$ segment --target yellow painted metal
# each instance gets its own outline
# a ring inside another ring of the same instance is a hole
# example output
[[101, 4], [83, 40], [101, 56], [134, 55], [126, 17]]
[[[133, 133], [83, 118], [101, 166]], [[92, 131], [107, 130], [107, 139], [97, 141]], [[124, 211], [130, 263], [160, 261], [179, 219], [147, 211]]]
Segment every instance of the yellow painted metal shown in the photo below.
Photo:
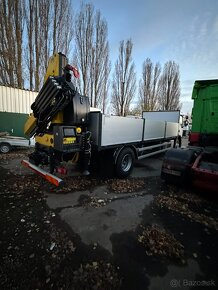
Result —
[[57, 113], [52, 120], [51, 123], [58, 124], [62, 124], [63, 122], [63, 112], [61, 111]]
[[29, 135], [29, 134], [36, 125], [36, 118], [32, 115], [34, 114], [30, 114], [30, 115], [27, 120], [24, 126], [24, 133], [25, 135]]
[[[45, 82], [49, 76], [61, 76], [63, 72], [63, 68], [66, 66], [68, 61], [65, 55], [61, 53], [54, 53], [54, 54], [49, 60], [47, 69], [44, 81]], [[36, 120], [33, 115], [32, 113], [25, 124], [24, 129], [25, 136], [26, 134], [27, 136], [36, 125]], [[51, 121], [51, 123], [60, 124], [64, 123], [63, 122], [63, 112], [58, 112], [55, 116]], [[48, 145], [47, 143], [43, 145], [53, 146], [52, 145]], [[44, 138], [42, 142], [45, 142]]]
[[[61, 76], [63, 72], [63, 68], [67, 65], [67, 59], [65, 55], [56, 52], [49, 60], [49, 61], [44, 81], [45, 82], [49, 76]], [[61, 124], [63, 123], [63, 112], [58, 112], [54, 117], [50, 123]]]
[[82, 131], [83, 130], [79, 127], [78, 128], [77, 126], [76, 131], [79, 135]]
[[44, 83], [48, 78], [50, 76], [61, 76], [63, 72], [62, 70], [67, 64], [67, 59], [65, 55], [56, 52], [49, 60], [47, 69], [46, 74], [44, 79]]
[[67, 137], [63, 139], [63, 144], [71, 144], [75, 143], [76, 139], [76, 137]]
[[[45, 134], [42, 136], [37, 135], [35, 138], [35, 141], [40, 144], [45, 146], [54, 147], [54, 135], [52, 134]], [[63, 144], [72, 144], [76, 142], [76, 137], [67, 137], [63, 139]]]
[[78, 162], [79, 158], [79, 152], [76, 152], [72, 159], [72, 163], [75, 164]]
[[52, 134], [45, 134], [41, 136], [38, 135], [35, 137], [35, 141], [40, 144], [46, 146], [50, 147], [54, 147], [54, 135]]

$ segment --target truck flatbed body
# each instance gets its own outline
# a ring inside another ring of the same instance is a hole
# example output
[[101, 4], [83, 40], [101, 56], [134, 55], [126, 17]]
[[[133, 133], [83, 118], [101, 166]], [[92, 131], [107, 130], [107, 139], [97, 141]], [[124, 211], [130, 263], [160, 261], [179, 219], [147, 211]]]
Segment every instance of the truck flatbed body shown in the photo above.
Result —
[[141, 118], [133, 118], [116, 116], [104, 115], [98, 112], [91, 112], [90, 115], [89, 129], [92, 133], [92, 144], [98, 147], [99, 149], [107, 146], [115, 146], [125, 144], [148, 143], [163, 142], [169, 140], [175, 139], [178, 134], [178, 121], [176, 121], [179, 117], [179, 111], [177, 111], [177, 115], [175, 122], [171, 122], [156, 119], [159, 112], [153, 112], [156, 116], [155, 120], [143, 117]]

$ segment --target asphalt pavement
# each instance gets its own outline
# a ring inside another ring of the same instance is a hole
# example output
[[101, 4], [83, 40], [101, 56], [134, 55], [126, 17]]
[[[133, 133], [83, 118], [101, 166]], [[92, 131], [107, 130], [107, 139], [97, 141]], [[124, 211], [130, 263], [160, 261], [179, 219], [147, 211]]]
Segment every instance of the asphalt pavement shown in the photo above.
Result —
[[[180, 188], [165, 184], [160, 177], [163, 155], [145, 159], [137, 162], [130, 178], [125, 180], [111, 179], [101, 180], [95, 177], [67, 177], [63, 188], [56, 188], [39, 177], [20, 166], [20, 161], [25, 154], [9, 156], [0, 160], [1, 180], [1, 213], [6, 215], [5, 222], [1, 224], [3, 235], [0, 241], [2, 264], [0, 268], [1, 289], [29, 289], [30, 284], [32, 289], [103, 289], [158, 290], [181, 289], [218, 289], [218, 279], [217, 275], [218, 261], [218, 219], [217, 198], [206, 193], [199, 193], [187, 188]], [[22, 275], [17, 269], [23, 265]], [[15, 254], [15, 248], [20, 249], [19, 255]], [[20, 234], [14, 236], [14, 230]]]

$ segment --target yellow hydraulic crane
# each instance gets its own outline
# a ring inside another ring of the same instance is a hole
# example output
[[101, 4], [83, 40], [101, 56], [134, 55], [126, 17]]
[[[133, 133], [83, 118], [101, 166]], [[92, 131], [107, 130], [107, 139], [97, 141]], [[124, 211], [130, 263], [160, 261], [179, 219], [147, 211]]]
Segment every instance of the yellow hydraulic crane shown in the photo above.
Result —
[[[61, 53], [55, 53], [49, 60], [48, 66], [44, 80], [44, 84], [34, 102], [31, 106], [32, 112], [25, 124], [24, 129], [25, 134], [30, 137], [34, 136], [36, 143], [34, 152], [29, 155], [29, 161], [24, 160], [22, 163], [42, 175], [47, 179], [57, 185], [61, 182], [52, 173], [58, 169], [62, 161], [77, 160], [80, 155], [80, 162], [83, 166], [84, 174], [88, 174], [88, 166], [90, 158], [90, 133], [87, 129], [88, 116], [90, 109], [88, 97], [79, 94], [71, 80], [73, 76], [77, 78], [79, 74], [76, 68], [68, 64], [66, 56]], [[38, 165], [49, 165], [50, 173], [43, 171]]]

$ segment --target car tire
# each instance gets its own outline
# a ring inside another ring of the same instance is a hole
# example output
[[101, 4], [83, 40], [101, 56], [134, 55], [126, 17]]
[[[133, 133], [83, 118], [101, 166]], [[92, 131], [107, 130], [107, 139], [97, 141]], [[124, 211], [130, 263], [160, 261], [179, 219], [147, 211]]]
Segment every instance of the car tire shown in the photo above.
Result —
[[11, 151], [11, 145], [7, 143], [1, 143], [0, 146], [0, 152], [5, 154]]

